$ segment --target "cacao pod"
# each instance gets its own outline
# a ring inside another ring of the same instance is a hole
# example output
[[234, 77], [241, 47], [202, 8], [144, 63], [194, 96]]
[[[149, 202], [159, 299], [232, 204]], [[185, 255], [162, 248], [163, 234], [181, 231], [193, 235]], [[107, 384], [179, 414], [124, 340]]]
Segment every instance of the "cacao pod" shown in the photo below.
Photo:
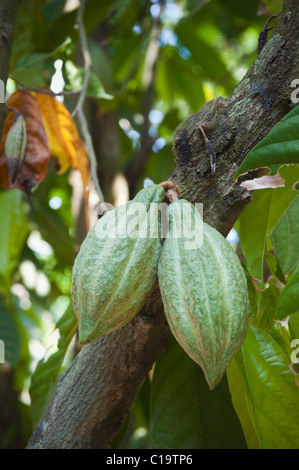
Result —
[[[159, 263], [159, 284], [162, 296], [166, 317], [173, 335], [184, 350], [203, 370], [210, 389], [214, 389], [223, 376], [230, 361], [242, 344], [247, 331], [249, 304], [246, 278], [238, 257], [231, 245], [218, 231], [202, 221], [201, 215], [194, 206], [185, 200], [178, 200], [169, 205], [169, 236], [165, 240]], [[195, 248], [189, 249], [190, 239], [182, 234], [187, 217], [182, 217], [184, 207], [189, 208], [189, 213], [195, 227], [202, 227], [202, 243]], [[174, 231], [181, 227], [181, 237], [176, 238]]]
[[27, 142], [27, 138], [26, 123], [23, 115], [18, 113], [15, 118], [15, 122], [11, 127], [8, 132], [5, 144], [5, 156], [12, 184], [14, 182], [23, 164], [26, 152]]
[[[133, 200], [124, 205], [107, 212], [99, 219], [94, 227], [90, 230], [82, 244], [73, 266], [71, 292], [74, 311], [78, 319], [79, 340], [82, 344], [90, 342], [121, 327], [132, 319], [139, 311], [157, 282], [158, 261], [161, 253], [162, 241], [159, 233], [159, 225], [157, 208], [165, 197], [165, 190], [160, 185], [152, 185], [141, 190]], [[153, 231], [155, 221], [157, 225]]]

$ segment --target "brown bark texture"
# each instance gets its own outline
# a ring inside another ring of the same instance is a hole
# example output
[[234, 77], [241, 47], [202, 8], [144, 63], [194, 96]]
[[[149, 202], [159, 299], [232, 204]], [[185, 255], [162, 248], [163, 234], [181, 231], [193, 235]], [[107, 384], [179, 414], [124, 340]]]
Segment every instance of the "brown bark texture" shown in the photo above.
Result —
[[[197, 113], [189, 117], [177, 127], [175, 134], [173, 150], [175, 161], [175, 169], [171, 178], [180, 188], [182, 197], [193, 203], [203, 203], [204, 219], [226, 236], [243, 209], [251, 199], [251, 193], [232, 180], [238, 167], [247, 154], [294, 105], [290, 100], [292, 80], [299, 77], [299, 5], [297, 0], [286, 0], [271, 37], [257, 56], [251, 68], [228, 99], [218, 98], [208, 103]], [[83, 347], [71, 365], [60, 378], [53, 396], [38, 426], [28, 444], [28, 448], [109, 448], [124, 422], [140, 388], [157, 358], [163, 353], [170, 333], [164, 316], [162, 300], [157, 286], [140, 313], [128, 324], [119, 330]], [[199, 128], [199, 123], [203, 128], [216, 154], [216, 172], [211, 173], [210, 158]], [[249, 177], [254, 177], [259, 173], [252, 171]]]
[[[14, 23], [18, 4], [18, 0], [0, 0], [0, 78], [3, 82], [6, 87], [6, 84], [9, 73], [10, 60], [13, 37]], [[0, 102], [0, 135], [1, 137], [3, 124], [6, 114], [6, 109], [3, 103]]]

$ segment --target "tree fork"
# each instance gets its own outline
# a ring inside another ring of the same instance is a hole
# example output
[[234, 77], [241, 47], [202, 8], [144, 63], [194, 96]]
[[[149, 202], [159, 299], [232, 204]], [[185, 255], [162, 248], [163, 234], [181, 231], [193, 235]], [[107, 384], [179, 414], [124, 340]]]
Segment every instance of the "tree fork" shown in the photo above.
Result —
[[[285, 0], [282, 12], [279, 16], [272, 36], [264, 46], [251, 68], [231, 95], [226, 99], [218, 98], [204, 105], [199, 112], [187, 118], [176, 130], [174, 141], [175, 170], [170, 179], [180, 188], [180, 196], [192, 202], [202, 202], [204, 206], [204, 219], [226, 236], [245, 206], [251, 199], [251, 193], [233, 181], [233, 175], [246, 155], [293, 106], [290, 99], [292, 79], [299, 77], [299, 51], [297, 45], [299, 35], [297, 27], [299, 14], [299, 5], [296, 0]], [[27, 448], [108, 448], [122, 426], [142, 384], [153, 364], [166, 348], [169, 331], [164, 315], [161, 297], [157, 286], [140, 313], [128, 324], [119, 330], [101, 338], [83, 348], [70, 366], [59, 379], [53, 396], [38, 426], [30, 439]], [[216, 156], [216, 172], [211, 173], [210, 158], [198, 124], [202, 126]], [[252, 177], [261, 172], [250, 172]]]

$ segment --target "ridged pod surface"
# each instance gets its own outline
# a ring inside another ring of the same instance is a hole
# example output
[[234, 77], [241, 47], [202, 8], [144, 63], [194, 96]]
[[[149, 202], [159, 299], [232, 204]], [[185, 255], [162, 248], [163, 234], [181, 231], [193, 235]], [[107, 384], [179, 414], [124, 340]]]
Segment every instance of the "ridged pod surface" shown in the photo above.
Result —
[[[158, 263], [162, 247], [161, 237], [155, 231], [154, 225], [157, 220], [157, 213], [156, 209], [165, 197], [165, 190], [160, 185], [152, 185], [141, 190], [133, 200], [124, 205], [107, 212], [99, 219], [94, 227], [90, 230], [82, 244], [73, 266], [71, 294], [74, 311], [78, 319], [79, 341], [83, 344], [90, 342], [121, 327], [132, 319], [142, 307], [158, 280], [157, 275]], [[159, 221], [155, 229], [159, 229]]]
[[[202, 367], [210, 389], [214, 389], [223, 376], [230, 361], [242, 344], [246, 335], [248, 322], [249, 304], [246, 278], [238, 257], [228, 241], [215, 229], [202, 221], [201, 216], [195, 207], [186, 200], [178, 200], [169, 205], [169, 224], [170, 236], [165, 240], [159, 264], [159, 283], [165, 310], [165, 314], [171, 330], [175, 338], [188, 355]], [[187, 219], [181, 216], [184, 205], [189, 208], [190, 217], [198, 227], [202, 226], [202, 243], [200, 247], [189, 249], [190, 239], [184, 235], [183, 226]], [[178, 239], [171, 235], [176, 227], [181, 227], [182, 236]]]

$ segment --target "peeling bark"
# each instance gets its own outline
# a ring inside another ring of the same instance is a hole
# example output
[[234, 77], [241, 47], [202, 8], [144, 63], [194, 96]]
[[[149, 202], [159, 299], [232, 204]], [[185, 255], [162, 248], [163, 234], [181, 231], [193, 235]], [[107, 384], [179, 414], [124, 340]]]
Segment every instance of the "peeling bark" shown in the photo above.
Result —
[[[230, 97], [226, 99], [218, 98], [208, 103], [197, 113], [187, 118], [176, 130], [173, 149], [175, 160], [175, 170], [171, 179], [180, 187], [181, 196], [193, 202], [202, 202], [204, 206], [204, 219], [226, 236], [245, 205], [251, 200], [251, 193], [233, 181], [233, 175], [246, 155], [293, 106], [290, 100], [291, 89], [290, 84], [293, 79], [299, 77], [298, 21], [299, 5], [296, 0], [285, 0], [283, 12], [279, 17], [273, 35], [263, 48], [251, 68]], [[169, 332], [163, 312], [161, 297], [157, 288], [150, 297], [141, 312], [125, 327], [84, 347], [71, 365], [59, 380], [53, 397], [38, 427], [28, 443], [28, 448], [108, 448], [123, 424], [141, 386], [153, 364], [166, 347]], [[210, 161], [202, 134], [198, 128], [200, 123], [203, 127], [216, 155], [216, 172], [211, 174]], [[251, 177], [255, 177], [258, 172], [251, 172]]]

